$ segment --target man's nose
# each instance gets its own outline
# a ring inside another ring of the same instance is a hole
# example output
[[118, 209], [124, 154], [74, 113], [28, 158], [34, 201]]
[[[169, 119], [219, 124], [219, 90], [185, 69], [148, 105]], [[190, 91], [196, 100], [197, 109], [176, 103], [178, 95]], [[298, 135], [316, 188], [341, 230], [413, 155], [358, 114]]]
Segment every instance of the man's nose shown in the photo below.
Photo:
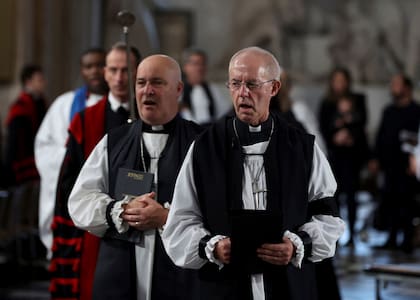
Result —
[[151, 82], [146, 82], [146, 84], [144, 88], [145, 89], [145, 93], [149, 95], [152, 94], [154, 94], [153, 86], [149, 83]]
[[246, 83], [243, 82], [240, 87], [239, 90], [239, 95], [242, 96], [248, 96], [249, 94], [249, 90], [246, 84]]
[[116, 79], [119, 81], [123, 81], [125, 76], [125, 72], [121, 71], [118, 71], [116, 74]]

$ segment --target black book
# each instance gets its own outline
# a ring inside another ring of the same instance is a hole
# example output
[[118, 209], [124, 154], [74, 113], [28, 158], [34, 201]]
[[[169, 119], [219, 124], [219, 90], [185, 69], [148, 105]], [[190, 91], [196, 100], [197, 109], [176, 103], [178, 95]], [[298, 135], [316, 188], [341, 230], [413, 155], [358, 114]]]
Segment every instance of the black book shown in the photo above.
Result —
[[250, 273], [248, 274], [262, 273], [264, 270], [272, 267], [272, 265], [263, 261], [257, 257], [257, 250], [263, 243], [282, 243], [283, 233], [280, 214], [261, 210], [236, 210], [231, 212], [232, 231], [231, 232], [231, 265], [236, 271]]
[[152, 191], [153, 184], [154, 174], [130, 169], [123, 168], [119, 168], [117, 176], [114, 195], [116, 200], [122, 200], [126, 196], [136, 197], [150, 192]]
[[[151, 192], [153, 188], [154, 174], [130, 169], [123, 168], [119, 168], [116, 181], [115, 190], [114, 194], [115, 200], [119, 201], [123, 200], [126, 196], [133, 198]], [[122, 234], [118, 233], [115, 229], [110, 230], [106, 233], [106, 237], [118, 239], [138, 244], [141, 244], [143, 240], [143, 232], [130, 227], [128, 231]]]

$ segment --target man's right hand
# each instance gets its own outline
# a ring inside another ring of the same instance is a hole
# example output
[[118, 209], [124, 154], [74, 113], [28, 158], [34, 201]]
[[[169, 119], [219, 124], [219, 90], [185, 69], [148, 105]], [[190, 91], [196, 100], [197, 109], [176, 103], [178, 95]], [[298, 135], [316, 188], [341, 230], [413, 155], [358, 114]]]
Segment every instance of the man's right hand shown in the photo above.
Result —
[[230, 263], [231, 243], [230, 238], [224, 238], [216, 243], [214, 251], [214, 254], [215, 258], [225, 264], [229, 264]]

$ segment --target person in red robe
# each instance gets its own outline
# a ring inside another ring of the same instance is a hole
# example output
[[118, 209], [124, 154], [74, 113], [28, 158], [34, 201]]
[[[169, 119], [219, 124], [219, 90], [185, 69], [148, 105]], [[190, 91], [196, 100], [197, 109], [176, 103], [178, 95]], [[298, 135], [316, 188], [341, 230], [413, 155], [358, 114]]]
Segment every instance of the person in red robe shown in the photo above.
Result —
[[5, 164], [4, 177], [6, 181], [2, 185], [8, 187], [12, 201], [11, 213], [8, 220], [9, 230], [12, 236], [12, 240], [17, 241], [16, 247], [17, 251], [12, 254], [20, 258], [31, 260], [42, 256], [43, 249], [38, 249], [35, 244], [31, 245], [28, 249], [36, 249], [27, 254], [22, 243], [25, 239], [22, 238], [29, 233], [31, 243], [37, 240], [37, 235], [36, 231], [37, 227], [38, 196], [39, 192], [39, 175], [36, 168], [34, 158], [34, 141], [36, 133], [46, 112], [46, 105], [44, 97], [46, 82], [42, 68], [38, 65], [31, 65], [23, 66], [21, 73], [21, 81], [23, 88], [15, 102], [13, 102], [10, 108], [6, 119], [7, 137], [5, 147]]
[[[79, 172], [90, 153], [103, 136], [112, 129], [126, 123], [129, 116], [129, 93], [127, 69], [127, 58], [125, 44], [117, 43], [108, 53], [106, 58], [105, 75], [110, 91], [106, 96], [95, 105], [87, 108], [76, 115], [69, 126], [69, 137], [67, 143], [67, 151], [60, 172], [57, 188], [56, 204], [52, 226], [53, 236], [52, 250], [53, 254], [50, 267], [51, 281], [50, 287], [51, 299], [76, 299], [87, 300], [92, 298], [92, 288], [99, 244], [98, 238], [83, 230], [76, 228], [69, 215], [67, 205], [68, 198]], [[141, 58], [137, 49], [131, 47], [131, 55], [130, 59], [132, 71], [135, 69]]]

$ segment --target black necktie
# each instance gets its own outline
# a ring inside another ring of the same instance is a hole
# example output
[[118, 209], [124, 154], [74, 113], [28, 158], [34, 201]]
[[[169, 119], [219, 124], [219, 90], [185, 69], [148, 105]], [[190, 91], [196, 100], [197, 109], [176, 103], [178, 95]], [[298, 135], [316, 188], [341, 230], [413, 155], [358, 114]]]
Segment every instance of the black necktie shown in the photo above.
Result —
[[121, 106], [120, 106], [117, 111], [118, 119], [118, 120], [122, 123], [126, 122], [129, 116], [129, 112], [124, 108]]
[[117, 110], [115, 114], [116, 119], [115, 117], [116, 124], [115, 122], [114, 126], [118, 126], [126, 123], [129, 116], [129, 115], [128, 111], [121, 106], [117, 109]]
[[128, 111], [122, 106], [120, 106], [117, 111], [117, 113], [121, 116], [128, 116]]

